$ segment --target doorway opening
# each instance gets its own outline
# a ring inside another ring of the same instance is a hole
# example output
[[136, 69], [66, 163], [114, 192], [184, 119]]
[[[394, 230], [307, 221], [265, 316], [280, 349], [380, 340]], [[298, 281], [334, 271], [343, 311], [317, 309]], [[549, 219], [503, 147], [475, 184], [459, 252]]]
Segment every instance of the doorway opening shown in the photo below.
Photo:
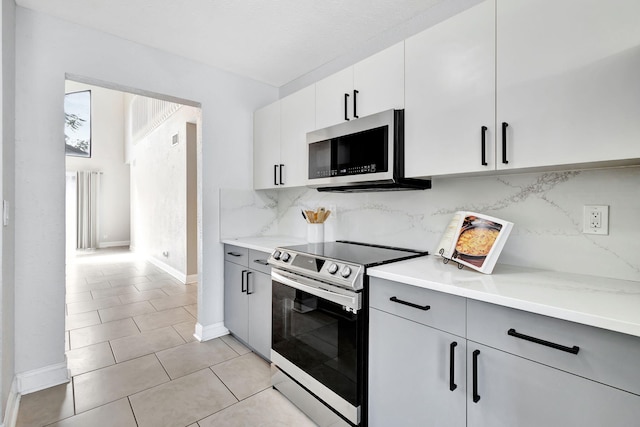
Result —
[[[89, 79], [68, 76], [65, 84], [66, 212], [67, 302], [82, 299], [95, 302], [86, 304], [86, 311], [75, 306], [74, 315], [96, 310], [97, 320], [102, 306], [125, 305], [129, 301], [144, 302], [145, 292], [153, 288], [153, 280], [158, 287], [169, 286], [167, 293], [178, 291], [177, 285], [195, 285], [198, 279], [198, 261], [201, 248], [198, 215], [198, 208], [201, 198], [198, 168], [200, 163], [202, 117], [200, 104], [167, 96], [143, 92]], [[83, 257], [90, 256], [94, 264], [99, 254], [125, 256], [155, 266], [135, 271], [135, 264], [123, 263], [124, 271], [114, 271], [107, 275], [102, 271], [94, 277], [84, 274], [84, 279], [77, 281], [69, 265], [81, 263]], [[79, 103], [78, 98], [90, 99], [87, 105]], [[126, 298], [118, 298], [125, 293], [133, 294]], [[166, 279], [166, 284], [159, 283], [158, 279]], [[72, 316], [67, 305], [67, 315]]]

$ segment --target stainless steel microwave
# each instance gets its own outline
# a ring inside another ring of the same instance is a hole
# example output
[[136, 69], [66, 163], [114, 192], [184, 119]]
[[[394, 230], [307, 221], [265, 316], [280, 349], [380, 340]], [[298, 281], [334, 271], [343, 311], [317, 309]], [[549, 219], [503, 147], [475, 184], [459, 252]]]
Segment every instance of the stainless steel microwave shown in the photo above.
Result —
[[389, 110], [312, 132], [307, 134], [308, 154], [308, 185], [321, 191], [350, 192], [397, 190], [414, 190], [431, 188], [431, 180], [404, 178], [404, 110]]

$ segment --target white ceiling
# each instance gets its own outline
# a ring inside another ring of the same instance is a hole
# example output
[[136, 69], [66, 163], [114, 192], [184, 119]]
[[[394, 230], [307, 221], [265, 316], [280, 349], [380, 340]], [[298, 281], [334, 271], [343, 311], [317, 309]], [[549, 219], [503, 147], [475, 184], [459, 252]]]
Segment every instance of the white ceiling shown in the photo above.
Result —
[[442, 0], [181, 0], [15, 0], [18, 5], [109, 33], [119, 37], [185, 57], [275, 86], [279, 87], [358, 47], [367, 41], [406, 22]]

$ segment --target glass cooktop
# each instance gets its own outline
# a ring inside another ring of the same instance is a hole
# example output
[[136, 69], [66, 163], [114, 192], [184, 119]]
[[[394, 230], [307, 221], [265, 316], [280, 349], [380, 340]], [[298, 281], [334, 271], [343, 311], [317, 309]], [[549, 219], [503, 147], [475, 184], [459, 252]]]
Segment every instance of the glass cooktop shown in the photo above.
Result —
[[345, 241], [337, 241], [335, 242], [311, 243], [300, 245], [283, 247], [283, 249], [298, 253], [312, 255], [355, 264], [359, 264], [365, 267], [371, 267], [397, 261], [428, 255], [428, 251], [421, 251], [355, 242]]

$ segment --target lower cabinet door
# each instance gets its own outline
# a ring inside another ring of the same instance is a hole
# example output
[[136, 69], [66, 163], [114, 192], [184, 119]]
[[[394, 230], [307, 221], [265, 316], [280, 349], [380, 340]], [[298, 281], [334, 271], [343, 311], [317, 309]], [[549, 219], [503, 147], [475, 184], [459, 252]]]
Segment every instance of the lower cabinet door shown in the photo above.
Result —
[[270, 361], [271, 337], [271, 294], [271, 275], [252, 270], [248, 280], [249, 306], [249, 311], [248, 315], [249, 321], [249, 337], [248, 342], [258, 353]]
[[224, 277], [224, 310], [225, 326], [240, 339], [246, 342], [248, 341], [248, 300], [246, 292], [242, 290], [246, 288], [244, 274], [249, 270], [245, 267], [225, 260]]
[[417, 426], [424, 427], [428, 426], [441, 427], [465, 426], [466, 418], [466, 343], [464, 339], [373, 308], [370, 308], [369, 342], [369, 385], [368, 414], [370, 426]]
[[623, 427], [640, 425], [640, 396], [629, 393], [513, 355], [469, 341], [467, 348], [467, 395], [468, 427], [538, 427], [542, 426]]

